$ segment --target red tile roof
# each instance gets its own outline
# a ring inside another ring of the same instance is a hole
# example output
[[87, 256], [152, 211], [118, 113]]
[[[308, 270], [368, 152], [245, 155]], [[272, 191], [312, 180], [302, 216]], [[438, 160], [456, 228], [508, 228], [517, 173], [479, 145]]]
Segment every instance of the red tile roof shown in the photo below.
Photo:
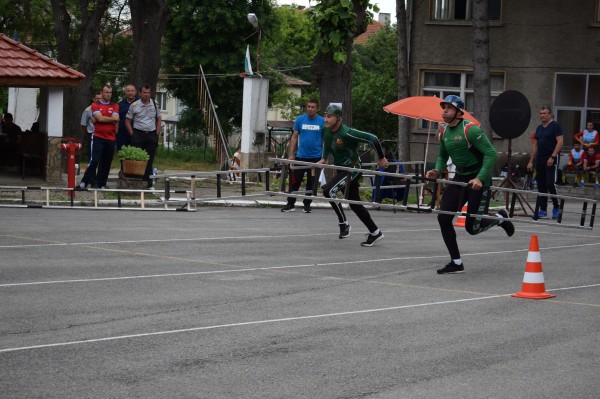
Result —
[[366, 44], [370, 37], [374, 35], [377, 31], [385, 26], [383, 23], [374, 20], [370, 25], [368, 25], [367, 29], [364, 33], [360, 35], [354, 40], [354, 44], [357, 45], [362, 45]]
[[48, 57], [43, 55], [32, 49], [22, 44], [11, 39], [0, 32], [0, 85], [6, 86], [23, 87], [42, 87], [53, 86], [72, 87], [78, 85], [80, 80], [86, 77], [85, 75]]
[[284, 79], [285, 83], [291, 86], [310, 86], [310, 83], [303, 80], [299, 79], [283, 74]]

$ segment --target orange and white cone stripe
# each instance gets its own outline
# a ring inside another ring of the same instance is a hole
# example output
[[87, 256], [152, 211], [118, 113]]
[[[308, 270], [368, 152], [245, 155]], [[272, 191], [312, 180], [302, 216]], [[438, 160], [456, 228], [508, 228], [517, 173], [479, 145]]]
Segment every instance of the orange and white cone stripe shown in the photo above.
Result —
[[465, 227], [466, 221], [466, 216], [463, 215], [466, 214], [468, 210], [468, 206], [466, 205], [469, 203], [466, 203], [462, 208], [461, 213], [462, 214], [458, 215], [457, 219], [453, 226], [458, 227]]
[[555, 295], [547, 293], [545, 287], [544, 276], [542, 268], [541, 255], [539, 251], [538, 235], [533, 234], [531, 237], [525, 272], [523, 277], [522, 290], [519, 292], [512, 295], [514, 297], [533, 299], [543, 299], [555, 297]]

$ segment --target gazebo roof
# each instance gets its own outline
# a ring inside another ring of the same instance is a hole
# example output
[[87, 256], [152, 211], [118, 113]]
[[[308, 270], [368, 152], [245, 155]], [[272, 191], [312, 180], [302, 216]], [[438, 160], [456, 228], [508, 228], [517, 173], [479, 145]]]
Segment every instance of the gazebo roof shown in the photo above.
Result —
[[0, 33], [0, 82], [0, 86], [23, 87], [47, 87], [51, 86], [68, 87], [74, 87], [78, 85], [80, 80], [86, 77], [85, 75], [46, 56]]

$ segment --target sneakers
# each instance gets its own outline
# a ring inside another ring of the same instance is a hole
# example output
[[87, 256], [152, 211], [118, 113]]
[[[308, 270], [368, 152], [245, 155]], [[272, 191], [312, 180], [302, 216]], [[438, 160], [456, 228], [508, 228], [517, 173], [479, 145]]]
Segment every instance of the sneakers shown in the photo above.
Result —
[[[504, 229], [508, 237], [510, 237], [514, 235], [515, 229], [513, 223], [508, 220], [507, 220], [499, 222], [499, 226], [503, 229]], [[502, 217], [508, 219], [509, 217], [507, 213], [504, 209], [502, 209], [497, 212], [502, 216]]]
[[306, 213], [310, 213], [312, 212], [310, 204], [304, 204], [303, 208], [303, 212]]
[[552, 213], [552, 219], [558, 219], [560, 211], [560, 208], [558, 207], [554, 207]]
[[76, 186], [75, 185], [74, 190], [78, 191], [82, 190], [86, 190], [87, 189], [87, 185], [83, 181], [79, 183], [80, 184]]
[[584, 187], [585, 184], [584, 181], [580, 181], [579, 186], [580, 187]]
[[438, 275], [439, 274], [457, 274], [464, 273], [464, 264], [459, 265], [455, 264], [452, 260], [447, 265], [442, 268], [437, 270]]
[[600, 184], [599, 183], [595, 183], [594, 185], [594, 189], [599, 189], [600, 188]]
[[295, 212], [295, 206], [293, 204], [287, 203], [281, 210], [281, 212]]
[[370, 247], [374, 245], [374, 243], [384, 238], [384, 236], [382, 232], [381, 231], [376, 235], [370, 234], [372, 233], [367, 234], [367, 240], [361, 243], [361, 246], [368, 247]]
[[351, 229], [350, 225], [346, 223], [343, 223], [339, 224], [339, 226], [340, 230], [339, 239], [343, 239], [349, 237]]
[[[546, 218], [548, 217], [547, 212], [543, 210], [539, 210], [538, 213], [537, 218], [540, 219]], [[533, 219], [533, 216], [532, 217]]]

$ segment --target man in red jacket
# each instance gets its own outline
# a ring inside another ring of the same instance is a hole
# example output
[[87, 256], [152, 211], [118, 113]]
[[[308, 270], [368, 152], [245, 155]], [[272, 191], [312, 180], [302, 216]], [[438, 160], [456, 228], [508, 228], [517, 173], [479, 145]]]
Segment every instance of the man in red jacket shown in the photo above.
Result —
[[101, 101], [93, 103], [91, 107], [94, 123], [94, 132], [92, 136], [91, 153], [89, 162], [82, 180], [77, 188], [84, 189], [95, 179], [96, 183], [92, 188], [108, 188], [106, 184], [108, 177], [114, 153], [116, 137], [116, 132], [119, 120], [119, 108], [117, 104], [111, 102], [112, 92], [111, 86], [106, 85], [102, 87]]

